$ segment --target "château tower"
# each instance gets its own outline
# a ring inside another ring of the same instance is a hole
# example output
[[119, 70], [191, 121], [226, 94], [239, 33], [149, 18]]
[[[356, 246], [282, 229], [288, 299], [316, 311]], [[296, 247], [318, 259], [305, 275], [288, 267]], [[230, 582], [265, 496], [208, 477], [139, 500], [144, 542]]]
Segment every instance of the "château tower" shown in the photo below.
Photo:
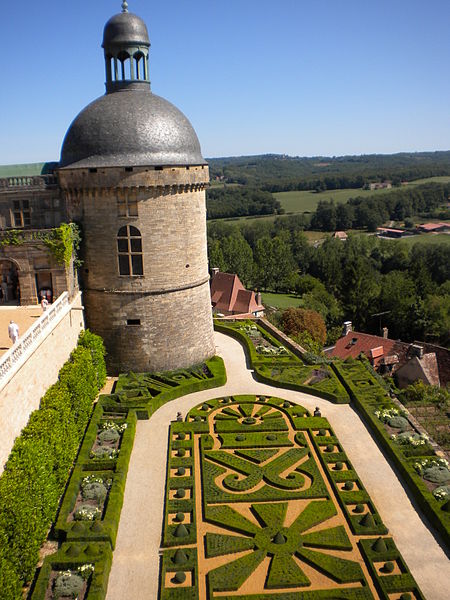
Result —
[[81, 270], [87, 326], [104, 338], [110, 372], [172, 370], [201, 362], [215, 354], [207, 264], [205, 190], [209, 180], [208, 166], [202, 156], [197, 136], [187, 118], [172, 104], [151, 92], [148, 63], [150, 43], [146, 25], [139, 17], [128, 12], [127, 3], [123, 1], [122, 12], [112, 17], [105, 25], [103, 39], [106, 74], [106, 94], [88, 105], [74, 120], [67, 133], [62, 146], [59, 176], [71, 218], [81, 222], [84, 244], [84, 262]]

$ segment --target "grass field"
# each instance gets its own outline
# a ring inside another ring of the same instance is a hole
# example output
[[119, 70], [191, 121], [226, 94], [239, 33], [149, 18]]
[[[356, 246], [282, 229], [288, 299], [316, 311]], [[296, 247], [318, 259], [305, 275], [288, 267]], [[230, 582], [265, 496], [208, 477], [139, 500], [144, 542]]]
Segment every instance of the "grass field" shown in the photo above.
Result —
[[[388, 189], [374, 190], [352, 189], [346, 189], [330, 190], [323, 192], [317, 193], [313, 191], [295, 191], [274, 193], [274, 195], [280, 202], [286, 213], [295, 213], [314, 212], [320, 200], [329, 200], [333, 199], [336, 203], [342, 203], [353, 197], [366, 197], [383, 194], [392, 191], [392, 188]], [[418, 180], [409, 183], [408, 186], [413, 186], [432, 182], [443, 183], [450, 183], [450, 176], [443, 176]], [[407, 186], [402, 186], [402, 189]]]
[[262, 301], [265, 306], [271, 306], [283, 309], [293, 306], [294, 307], [298, 307], [300, 304], [300, 298], [290, 294], [263, 293], [262, 294]]
[[[427, 233], [429, 234], [425, 234], [405, 237], [400, 239], [400, 241], [407, 243], [411, 245], [415, 243], [422, 243], [445, 244], [450, 244], [450, 234], [440, 233], [442, 234]], [[398, 239], [392, 241], [399, 241]]]

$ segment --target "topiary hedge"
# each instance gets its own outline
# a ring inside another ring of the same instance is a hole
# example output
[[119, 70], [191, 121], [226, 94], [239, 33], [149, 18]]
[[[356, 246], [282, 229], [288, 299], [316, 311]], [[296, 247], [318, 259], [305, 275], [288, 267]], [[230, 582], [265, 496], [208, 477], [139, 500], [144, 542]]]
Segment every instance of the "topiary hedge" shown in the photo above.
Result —
[[93, 567], [93, 571], [88, 580], [88, 596], [89, 600], [103, 600], [106, 596], [107, 584], [112, 561], [112, 552], [109, 544], [101, 543], [96, 543], [77, 542], [63, 544], [57, 553], [46, 557], [40, 571], [32, 592], [29, 596], [30, 600], [45, 600], [52, 572], [71, 571], [76, 573], [79, 568], [83, 569], [87, 565]]
[[[277, 387], [308, 393], [330, 401], [334, 403], [349, 403], [348, 394], [330, 367], [326, 365], [320, 367], [326, 370], [328, 377], [325, 381], [312, 385], [305, 385], [301, 383], [315, 370], [315, 366], [307, 365], [298, 357], [290, 352], [287, 356], [265, 356], [258, 353], [253, 343], [242, 328], [247, 322], [256, 327], [263, 337], [267, 338], [274, 347], [281, 347], [280, 342], [256, 323], [254, 321], [234, 323], [220, 323], [215, 319], [214, 324], [215, 330], [231, 336], [243, 344], [244, 348], [254, 370], [255, 378], [260, 382]], [[289, 367], [296, 368], [303, 367], [300, 381], [293, 381], [283, 380], [282, 374], [276, 377], [272, 375], [273, 366], [284, 368]]]
[[15, 442], [0, 480], [0, 555], [6, 563], [6, 569], [10, 574], [11, 585], [2, 588], [5, 600], [16, 597], [14, 581], [19, 580], [22, 585], [30, 580], [37, 562], [40, 547], [45, 539], [50, 523], [54, 520], [59, 502], [88, 420], [104, 371], [101, 339], [87, 332], [81, 332], [79, 343], [60, 372], [58, 382], [49, 389], [41, 400], [40, 409], [33, 412], [27, 425]]
[[385, 392], [359, 361], [355, 361], [349, 365], [335, 362], [332, 366], [344, 385], [367, 425], [370, 429], [381, 446], [386, 452], [396, 467], [426, 516], [441, 535], [446, 545], [450, 548], [450, 513], [442, 510], [441, 503], [436, 499], [428, 488], [425, 482], [414, 469], [415, 460], [408, 458], [403, 450], [404, 446], [397, 444], [391, 440], [382, 422], [375, 416], [375, 409], [382, 408], [393, 406]]

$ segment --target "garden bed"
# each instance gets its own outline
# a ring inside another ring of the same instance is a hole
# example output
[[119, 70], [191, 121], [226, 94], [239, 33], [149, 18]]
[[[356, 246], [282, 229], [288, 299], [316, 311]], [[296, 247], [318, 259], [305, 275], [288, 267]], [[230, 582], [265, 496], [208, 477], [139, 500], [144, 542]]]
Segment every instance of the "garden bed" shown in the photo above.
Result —
[[[388, 533], [381, 518], [329, 423], [324, 417], [313, 417], [303, 408], [281, 399], [271, 397], [237, 396], [210, 400], [191, 409], [183, 422], [173, 422], [170, 428], [161, 561], [160, 600], [237, 599], [241, 600], [353, 599], [388, 598], [385, 589], [410, 593], [418, 600], [424, 599]], [[368, 541], [368, 545], [361, 547], [360, 540]], [[378, 595], [371, 594], [374, 586]]]

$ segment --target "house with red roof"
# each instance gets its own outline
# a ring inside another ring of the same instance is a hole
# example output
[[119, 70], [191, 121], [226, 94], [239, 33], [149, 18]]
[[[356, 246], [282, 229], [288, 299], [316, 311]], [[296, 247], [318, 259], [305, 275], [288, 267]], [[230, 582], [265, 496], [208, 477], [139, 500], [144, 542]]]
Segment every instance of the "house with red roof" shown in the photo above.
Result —
[[214, 313], [226, 316], [253, 317], [260, 317], [264, 316], [264, 307], [261, 300], [261, 294], [246, 289], [241, 282], [236, 274], [225, 273], [216, 268], [212, 269], [211, 286], [211, 300]]
[[344, 334], [336, 343], [335, 347], [328, 350], [327, 354], [332, 357], [340, 358], [344, 360], [349, 357], [356, 358], [361, 354], [365, 355], [375, 370], [381, 374], [395, 375], [399, 387], [403, 388], [418, 380], [430, 385], [445, 386], [449, 381], [450, 350], [418, 342], [407, 343], [387, 338], [387, 328], [384, 328], [384, 337], [353, 331], [351, 327], [351, 322], [346, 322]]
[[431, 233], [429, 232], [437, 233], [450, 231], [450, 224], [446, 223], [425, 223], [418, 226], [417, 225], [417, 230], [422, 233]]

